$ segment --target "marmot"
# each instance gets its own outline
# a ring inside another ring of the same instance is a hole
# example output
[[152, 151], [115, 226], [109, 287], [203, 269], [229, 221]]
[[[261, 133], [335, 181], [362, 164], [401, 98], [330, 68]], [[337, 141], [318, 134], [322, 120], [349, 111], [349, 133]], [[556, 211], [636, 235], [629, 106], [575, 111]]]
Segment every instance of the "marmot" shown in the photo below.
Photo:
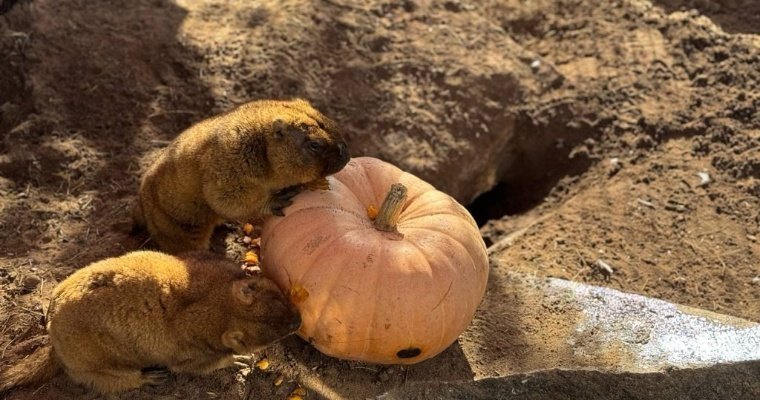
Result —
[[225, 220], [243, 221], [268, 215], [284, 215], [283, 209], [292, 203], [292, 197], [305, 187], [325, 187], [325, 177], [342, 169], [350, 158], [347, 146], [336, 124], [315, 109], [305, 100], [297, 99], [290, 101], [261, 100], [247, 103], [225, 114], [202, 121], [183, 132], [167, 147], [144, 175], [140, 186], [138, 203], [134, 214], [136, 227], [146, 226], [152, 238], [161, 250], [175, 255], [187, 250], [207, 250], [214, 227]]
[[137, 251], [120, 257], [101, 260], [75, 272], [54, 289], [46, 318], [50, 344], [37, 349], [33, 354], [0, 374], [0, 392], [19, 386], [44, 382], [63, 371], [76, 382], [88, 385], [102, 393], [113, 393], [158, 383], [168, 376], [168, 371], [203, 374], [240, 363], [250, 358], [247, 354], [270, 344], [296, 331], [300, 327], [301, 317], [272, 281], [260, 276], [249, 276], [235, 263], [209, 252], [191, 252], [179, 257], [151, 251]]

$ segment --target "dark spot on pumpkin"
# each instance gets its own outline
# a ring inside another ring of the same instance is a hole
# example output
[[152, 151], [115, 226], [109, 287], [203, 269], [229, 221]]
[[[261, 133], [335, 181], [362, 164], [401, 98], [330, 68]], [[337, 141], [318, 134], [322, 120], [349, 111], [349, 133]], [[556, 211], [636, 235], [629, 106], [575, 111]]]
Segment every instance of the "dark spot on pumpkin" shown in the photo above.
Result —
[[365, 260], [362, 265], [363, 267], [364, 268], [368, 268], [367, 267], [372, 265], [374, 261], [374, 255], [375, 254], [372, 253], [368, 254]]
[[416, 357], [422, 353], [421, 349], [415, 347], [411, 347], [406, 349], [401, 350], [396, 353], [397, 357], [403, 359], [412, 358]]
[[303, 250], [307, 255], [311, 255], [312, 254], [316, 251], [325, 240], [327, 238], [324, 236], [318, 236], [316, 237], [311, 239], [305, 246]]
[[386, 330], [390, 328], [391, 326], [391, 324], [386, 323], [384, 326]]

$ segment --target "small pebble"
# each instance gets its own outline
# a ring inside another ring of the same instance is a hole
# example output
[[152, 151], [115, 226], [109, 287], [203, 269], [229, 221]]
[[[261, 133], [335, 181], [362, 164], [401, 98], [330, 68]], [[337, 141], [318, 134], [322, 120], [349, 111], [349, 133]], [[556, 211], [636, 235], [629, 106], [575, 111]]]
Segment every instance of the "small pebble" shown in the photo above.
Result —
[[748, 235], [750, 234], [746, 235], [747, 239], [753, 242], [756, 242], [757, 241], [757, 237], [753, 235]]
[[284, 377], [283, 375], [279, 375], [274, 381], [274, 386], [280, 386], [284, 381]]
[[381, 382], [386, 382], [390, 380], [391, 378], [391, 376], [388, 370], [384, 370], [379, 374], [379, 378]]
[[261, 269], [259, 265], [255, 264], [244, 264], [240, 267], [249, 274], [252, 275], [256, 275], [260, 273], [261, 273]]
[[35, 275], [27, 275], [27, 276], [23, 278], [22, 283], [23, 288], [29, 291], [30, 291], [36, 288], [41, 282], [41, 278]]
[[533, 60], [530, 65], [531, 69], [536, 70], [538, 70], [541, 66], [541, 61], [538, 59], [534, 60]]
[[594, 264], [594, 266], [598, 268], [602, 273], [608, 276], [612, 275], [614, 273], [614, 269], [607, 263], [600, 259], [597, 259]]
[[622, 169], [622, 165], [619, 159], [620, 158], [611, 158], [609, 161], [610, 164], [610, 168], [608, 172], [609, 176], [612, 176], [616, 174]]
[[243, 241], [246, 244], [250, 244], [252, 240], [251, 237], [247, 236], [244, 236]]
[[669, 203], [665, 205], [665, 209], [671, 211], [679, 212], [683, 212], [687, 211], [687, 209], [684, 205], [675, 203]]
[[648, 201], [642, 200], [644, 199], [637, 199], [637, 201], [638, 203], [650, 208], [655, 208], [655, 205], [652, 203]]
[[700, 179], [700, 183], [696, 186], [705, 186], [711, 182], [711, 178], [709, 174], [706, 172], [698, 172], [697, 174]]

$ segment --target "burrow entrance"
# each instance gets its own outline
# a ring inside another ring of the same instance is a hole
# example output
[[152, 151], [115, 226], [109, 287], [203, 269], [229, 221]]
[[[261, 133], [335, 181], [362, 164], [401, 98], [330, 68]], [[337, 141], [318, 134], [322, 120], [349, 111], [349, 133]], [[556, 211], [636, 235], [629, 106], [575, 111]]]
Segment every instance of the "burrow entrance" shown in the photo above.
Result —
[[515, 137], [505, 155], [506, 159], [501, 181], [489, 191], [482, 194], [466, 206], [480, 227], [489, 221], [499, 219], [505, 216], [518, 215], [526, 212], [541, 204], [564, 177], [581, 175], [593, 164], [594, 160], [588, 147], [599, 135], [599, 129], [588, 125], [571, 128], [567, 123], [573, 119], [571, 112], [559, 112], [549, 121], [543, 122], [534, 117], [522, 115], [518, 118], [515, 130]]

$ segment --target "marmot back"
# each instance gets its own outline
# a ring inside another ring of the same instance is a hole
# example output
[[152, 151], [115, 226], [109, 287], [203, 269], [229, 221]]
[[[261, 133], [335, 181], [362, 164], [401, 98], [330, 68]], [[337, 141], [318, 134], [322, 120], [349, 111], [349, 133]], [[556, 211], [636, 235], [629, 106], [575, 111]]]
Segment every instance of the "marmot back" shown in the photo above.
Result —
[[290, 101], [263, 100], [247, 103], [229, 112], [203, 121], [186, 130], [173, 141], [143, 176], [135, 216], [135, 222], [146, 227], [160, 249], [175, 254], [185, 251], [207, 249], [214, 226], [225, 220], [243, 221], [272, 214], [282, 215], [294, 196], [307, 185], [315, 188], [325, 184], [324, 178], [342, 169], [350, 158], [347, 146], [336, 124], [311, 106], [308, 102], [299, 99]]
[[294, 332], [300, 325], [300, 317], [273, 282], [265, 278], [248, 276], [235, 263], [208, 252], [189, 253], [180, 258], [156, 252], [142, 251], [100, 261], [79, 270], [58, 285], [54, 290], [47, 316], [47, 326], [51, 344], [41, 349], [18, 365], [0, 374], [0, 390], [48, 379], [58, 370], [62, 370], [75, 381], [91, 386], [103, 393], [117, 392], [160, 382], [169, 372], [207, 373], [216, 369], [227, 367], [246, 359], [246, 355]]

